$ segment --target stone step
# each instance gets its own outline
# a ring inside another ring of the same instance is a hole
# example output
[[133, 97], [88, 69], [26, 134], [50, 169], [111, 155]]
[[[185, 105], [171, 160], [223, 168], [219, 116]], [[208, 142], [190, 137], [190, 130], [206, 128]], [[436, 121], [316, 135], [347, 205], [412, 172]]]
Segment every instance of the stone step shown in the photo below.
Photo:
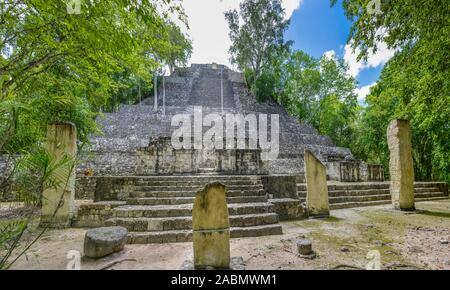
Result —
[[[192, 229], [192, 217], [175, 217], [153, 218], [147, 218], [143, 217], [141, 218], [112, 218], [106, 221], [106, 226], [122, 226], [126, 228], [131, 232], [145, 232], [160, 231], [183, 230], [187, 230]], [[230, 222], [230, 227], [250, 227], [254, 226], [278, 223], [278, 216], [274, 213], [266, 213], [264, 214], [254, 214], [230, 216], [229, 218]]]
[[415, 198], [415, 202], [433, 201], [436, 201], [449, 199], [449, 196], [441, 195], [443, 196], [431, 197]]
[[[328, 187], [329, 191], [338, 190], [358, 190], [381, 189], [389, 189], [389, 182], [380, 182], [368, 183], [360, 182], [358, 183], [353, 183], [333, 184], [329, 184]], [[439, 189], [443, 182], [415, 182], [414, 185], [415, 190], [422, 190], [426, 188], [435, 188]], [[305, 183], [300, 183], [296, 185], [298, 191], [306, 191], [307, 189]]]
[[[188, 204], [193, 204], [195, 197], [169, 197], [171, 198], [163, 197], [146, 197], [142, 198], [127, 198], [127, 205], [167, 205]], [[234, 203], [262, 202], [266, 202], [267, 200], [266, 196], [238, 196], [236, 197], [228, 197], [227, 200], [229, 204]]]
[[[141, 191], [139, 192], [148, 191], [158, 191], [162, 192], [169, 191], [196, 191], [201, 190], [204, 186], [206, 184], [191, 185], [189, 184], [183, 185], [177, 184], [179, 185], [171, 186], [151, 186], [145, 185], [139, 186], [135, 186], [135, 191]], [[259, 185], [236, 185], [226, 186], [227, 191], [231, 190], [235, 191], [240, 190], [248, 191], [246, 190], [262, 190], [263, 188], [262, 184], [257, 184]]]
[[126, 202], [127, 202], [127, 205], [170, 205], [189, 204], [193, 204], [195, 199], [195, 197], [149, 197], [139, 198], [133, 197], [135, 198], [128, 198]]
[[376, 201], [387, 200], [391, 200], [391, 198], [390, 194], [376, 194], [378, 195], [374, 195], [354, 196], [347, 196], [329, 197], [329, 203], [332, 204], [340, 203], [359, 202], [367, 202]]
[[417, 199], [419, 200], [423, 198], [440, 198], [438, 197], [448, 198], [448, 196], [444, 194], [446, 193], [441, 192], [437, 191], [439, 192], [429, 192], [415, 193], [414, 195], [415, 199]]
[[232, 186], [252, 186], [261, 184], [261, 180], [225, 180], [217, 179], [211, 176], [210, 180], [136, 180], [135, 185], [138, 186], [179, 186], [180, 184], [184, 185], [195, 186], [203, 186], [207, 183], [210, 183], [216, 181], [220, 182], [229, 187]]
[[439, 188], [435, 187], [425, 187], [421, 188], [414, 188], [414, 192], [417, 193], [424, 193], [435, 192], [439, 192], [440, 190]]
[[[179, 190], [181, 191], [135, 191], [130, 193], [130, 197], [136, 198], [155, 197], [195, 197], [196, 191], [185, 191]], [[262, 190], [226, 190], [227, 197], [252, 196], [265, 196], [265, 192]]]
[[138, 182], [150, 182], [167, 181], [171, 181], [187, 183], [202, 182], [223, 181], [223, 182], [248, 181], [246, 182], [252, 181], [261, 182], [261, 177], [254, 175], [227, 175], [213, 176], [191, 175], [170, 175], [168, 176], [151, 176], [139, 177], [135, 180]]
[[[330, 207], [331, 209], [348, 208], [354, 207], [375, 205], [389, 203], [391, 202], [391, 196], [388, 190], [386, 193], [380, 194], [352, 195], [330, 196], [329, 199]], [[437, 200], [449, 198], [445, 193], [441, 192], [431, 192], [415, 193], [415, 201]], [[306, 202], [306, 195], [302, 197], [300, 195], [299, 198], [300, 202]], [[382, 202], [385, 201], [385, 203]]]
[[[353, 196], [366, 196], [375, 195], [386, 194], [390, 194], [390, 193], [389, 189], [371, 189], [367, 190], [341, 190], [329, 191], [329, 196], [332, 197]], [[307, 193], [306, 191], [299, 191], [298, 194], [299, 197], [306, 197]]]
[[433, 182], [414, 182], [414, 187], [417, 188], [423, 188], [434, 187], [438, 187], [438, 189], [441, 185], [445, 185], [445, 182], [437, 182], [431, 181]]
[[368, 190], [349, 190], [333, 191], [329, 191], [329, 196], [332, 197], [352, 196], [364, 196], [379, 195], [388, 194], [389, 196], [390, 192], [389, 189], [370, 189]]
[[[378, 189], [374, 189], [372, 190], [360, 190], [334, 191], [330, 191], [329, 194], [330, 198], [333, 197], [357, 196], [362, 196], [381, 195], [386, 194], [390, 195], [390, 190], [388, 189], [384, 189], [382, 190]], [[436, 193], [436, 194], [440, 195], [444, 195], [444, 193], [440, 192], [438, 188], [422, 188], [418, 189], [415, 189], [415, 195], [420, 194], [428, 195]], [[298, 197], [301, 198], [306, 198], [307, 192], [303, 191], [299, 191], [301, 192], [298, 192]]]
[[[330, 204], [330, 209], [334, 210], [337, 209], [352, 208], [357, 207], [361, 207], [378, 205], [389, 204], [391, 203], [391, 199], [387, 200], [372, 201], [360, 202], [347, 202]], [[440, 196], [435, 196], [429, 195], [426, 197], [416, 197], [415, 195], [415, 202], [433, 201], [437, 201], [447, 199], [450, 197], [446, 196], [442, 193], [442, 195]]]
[[354, 183], [334, 184], [328, 185], [328, 190], [331, 191], [353, 190], [366, 190], [385, 189], [389, 189], [389, 183], [384, 183], [381, 182], [377, 183]]
[[[174, 231], [168, 231], [146, 232], [129, 232], [128, 241], [129, 244], [138, 244], [161, 243], [188, 242], [192, 241], [192, 230], [176, 230]], [[282, 235], [282, 229], [281, 225], [277, 224], [271, 224], [267, 225], [261, 225], [249, 227], [230, 227], [230, 234], [231, 238], [253, 237], [271, 235]]]
[[228, 197], [227, 199], [229, 204], [230, 203], [248, 203], [263, 202], [267, 202], [267, 198], [265, 194], [264, 195], [254, 196], [242, 196]]
[[350, 202], [338, 203], [330, 204], [330, 209], [332, 210], [348, 208], [360, 207], [371, 206], [387, 204], [391, 202], [390, 200], [379, 200], [379, 201], [359, 202]]
[[[165, 217], [175, 217], [192, 216], [192, 204], [182, 204], [178, 205], [127, 205], [118, 207], [113, 210], [113, 217], [131, 218], [150, 217], [148, 218]], [[229, 216], [233, 215], [256, 214], [269, 213], [274, 211], [273, 205], [267, 202], [261, 202], [257, 203], [228, 204]]]

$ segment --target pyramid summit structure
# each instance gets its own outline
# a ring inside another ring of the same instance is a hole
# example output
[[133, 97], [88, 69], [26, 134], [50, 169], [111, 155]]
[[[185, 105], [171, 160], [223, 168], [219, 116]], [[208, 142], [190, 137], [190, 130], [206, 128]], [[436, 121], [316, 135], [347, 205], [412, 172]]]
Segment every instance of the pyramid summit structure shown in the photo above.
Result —
[[[146, 161], [139, 157], [145, 149], [151, 147], [151, 142], [167, 142], [176, 128], [172, 126], [172, 117], [177, 114], [193, 114], [196, 107], [201, 107], [204, 115], [214, 113], [223, 115], [227, 114], [258, 115], [264, 114], [268, 115], [277, 114], [279, 118], [279, 153], [277, 159], [267, 161], [263, 170], [256, 173], [267, 174], [297, 174], [302, 175], [304, 171], [303, 156], [305, 148], [310, 150], [327, 165], [330, 173], [329, 178], [333, 180], [341, 180], [339, 162], [345, 162], [359, 167], [362, 163], [355, 160], [350, 150], [346, 148], [337, 147], [329, 137], [319, 135], [316, 129], [309, 125], [300, 123], [294, 118], [288, 115], [284, 108], [273, 101], [259, 102], [249, 93], [242, 74], [231, 70], [225, 66], [213, 64], [193, 64], [187, 68], [177, 68], [172, 75], [165, 77], [165, 97], [163, 101], [161, 83], [159, 87], [158, 108], [155, 112], [155, 101], [153, 96], [145, 99], [141, 103], [134, 105], [122, 105], [117, 112], [104, 114], [98, 121], [103, 131], [102, 136], [92, 136], [88, 156], [78, 168], [79, 174], [89, 169], [96, 175], [100, 176], [149, 175], [158, 174], [158, 172], [144, 171], [140, 169]], [[184, 172], [176, 169], [172, 172], [167, 171], [163, 173], [202, 173], [198, 168], [192, 168]], [[210, 171], [220, 172], [216, 169], [210, 168]], [[234, 173], [228, 169], [227, 174]]]

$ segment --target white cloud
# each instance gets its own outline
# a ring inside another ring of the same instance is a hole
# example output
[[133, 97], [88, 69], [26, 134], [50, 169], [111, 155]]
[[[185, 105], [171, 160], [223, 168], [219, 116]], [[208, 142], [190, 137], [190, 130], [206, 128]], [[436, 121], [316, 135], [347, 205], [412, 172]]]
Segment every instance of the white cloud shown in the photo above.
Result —
[[[191, 63], [210, 63], [214, 62], [230, 66], [229, 59], [228, 50], [231, 44], [228, 34], [229, 30], [224, 15], [225, 12], [231, 9], [238, 9], [240, 4], [244, 0], [183, 0], [182, 4], [188, 17], [188, 21], [190, 29], [188, 33], [193, 41], [193, 53], [191, 59]], [[282, 4], [286, 12], [286, 18], [290, 18], [293, 12], [300, 7], [302, 0], [282, 0]]]
[[377, 84], [375, 82], [365, 86], [364, 86], [360, 88], [356, 89], [355, 93], [356, 93], [358, 97], [358, 101], [362, 102], [363, 101], [365, 100], [366, 96], [370, 93], [370, 89]]
[[381, 41], [377, 43], [377, 49], [376, 53], [369, 52], [367, 61], [357, 61], [357, 57], [360, 52], [360, 48], [356, 48], [354, 53], [350, 43], [344, 47], [344, 61], [348, 64], [349, 68], [349, 74], [353, 76], [353, 77], [357, 77], [362, 70], [369, 68], [375, 68], [381, 66], [385, 64], [393, 57], [395, 53], [395, 49], [389, 49], [384, 42]]
[[299, 8], [303, 0], [282, 0], [282, 5], [285, 10], [286, 14], [286, 18], [288, 19], [292, 16], [293, 12]]
[[328, 51], [324, 52], [323, 56], [329, 59], [336, 59], [336, 52], [333, 50]]

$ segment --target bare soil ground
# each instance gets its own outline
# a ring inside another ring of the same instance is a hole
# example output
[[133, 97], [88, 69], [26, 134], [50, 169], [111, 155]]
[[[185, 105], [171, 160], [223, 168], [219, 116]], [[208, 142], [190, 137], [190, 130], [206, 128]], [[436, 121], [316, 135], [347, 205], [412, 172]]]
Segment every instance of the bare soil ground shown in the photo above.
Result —
[[[380, 269], [450, 269], [450, 200], [441, 201], [416, 203], [417, 211], [412, 213], [406, 213], [392, 210], [390, 205], [372, 207], [337, 210], [331, 212], [331, 218], [323, 219], [282, 222], [284, 235], [234, 239], [231, 240], [231, 256], [242, 256], [247, 269], [365, 269], [369, 262], [375, 262], [368, 253], [374, 250], [380, 254]], [[171, 243], [169, 244], [127, 245], [124, 251], [98, 260], [81, 259], [81, 269], [179, 269], [185, 260], [193, 260], [192, 243]], [[12, 269], [65, 269], [72, 258], [66, 256], [72, 250], [79, 251], [82, 257], [85, 229], [50, 230], [23, 256], [13, 265]], [[296, 254], [296, 246], [295, 241], [300, 238], [307, 238], [313, 242], [313, 248], [317, 255], [316, 259], [310, 260], [299, 258]], [[32, 231], [27, 238], [29, 240], [37, 233]], [[6, 214], [2, 214], [0, 206], [0, 217], [5, 218]]]

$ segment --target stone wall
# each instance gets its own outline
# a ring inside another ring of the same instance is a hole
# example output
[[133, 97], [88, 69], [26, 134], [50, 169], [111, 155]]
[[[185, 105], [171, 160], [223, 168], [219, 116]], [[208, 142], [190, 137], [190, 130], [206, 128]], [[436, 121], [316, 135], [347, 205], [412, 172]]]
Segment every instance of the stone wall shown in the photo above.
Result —
[[90, 199], [96, 201], [104, 201], [125, 200], [134, 189], [135, 182], [138, 177], [102, 176], [78, 176], [76, 180], [75, 195], [75, 199]]
[[365, 176], [364, 182], [365, 181], [383, 181], [385, 180], [384, 175], [384, 169], [382, 165], [376, 164], [367, 164], [367, 173]]
[[277, 214], [280, 221], [297, 220], [303, 219], [307, 217], [307, 213], [306, 209], [299, 200], [292, 199], [288, 198], [282, 198], [280, 199], [269, 199], [269, 202], [274, 205], [274, 210]]
[[359, 162], [355, 161], [357, 162], [341, 162], [339, 163], [340, 167], [340, 177], [339, 181], [346, 182], [354, 182], [361, 181], [360, 170], [360, 166]]
[[95, 151], [87, 153], [81, 154], [81, 161], [77, 167], [77, 174], [82, 175], [89, 171], [93, 174], [97, 176], [120, 176], [135, 175], [135, 166], [137, 158], [137, 153], [135, 152], [116, 151], [104, 152], [98, 151], [94, 152]]
[[206, 172], [215, 172], [225, 174], [235, 174], [249, 175], [267, 174], [267, 168], [266, 163], [261, 160], [261, 149], [255, 149], [208, 150], [209, 152], [205, 150], [187, 149], [173, 149], [170, 137], [160, 137], [150, 142], [149, 146], [141, 148], [137, 153], [136, 170], [135, 168], [136, 175], [159, 175], [182, 174], [190, 173], [194, 174]]
[[324, 162], [327, 168], [327, 178], [328, 180], [344, 182], [361, 182], [380, 181], [384, 181], [384, 169], [382, 165], [376, 164], [368, 164], [364, 162], [359, 160], [353, 161], [342, 161]]
[[78, 208], [77, 214], [72, 223], [72, 227], [85, 227], [89, 228], [94, 227], [101, 227], [105, 226], [105, 220], [112, 218], [112, 209], [116, 207], [121, 205], [125, 205], [125, 202], [117, 201], [110, 201], [108, 202], [100, 202], [84, 204], [80, 205]]
[[277, 199], [281, 198], [289, 198], [298, 199], [297, 190], [298, 177], [294, 175], [266, 175], [261, 177], [262, 182], [264, 190], [270, 196], [268, 197]]

